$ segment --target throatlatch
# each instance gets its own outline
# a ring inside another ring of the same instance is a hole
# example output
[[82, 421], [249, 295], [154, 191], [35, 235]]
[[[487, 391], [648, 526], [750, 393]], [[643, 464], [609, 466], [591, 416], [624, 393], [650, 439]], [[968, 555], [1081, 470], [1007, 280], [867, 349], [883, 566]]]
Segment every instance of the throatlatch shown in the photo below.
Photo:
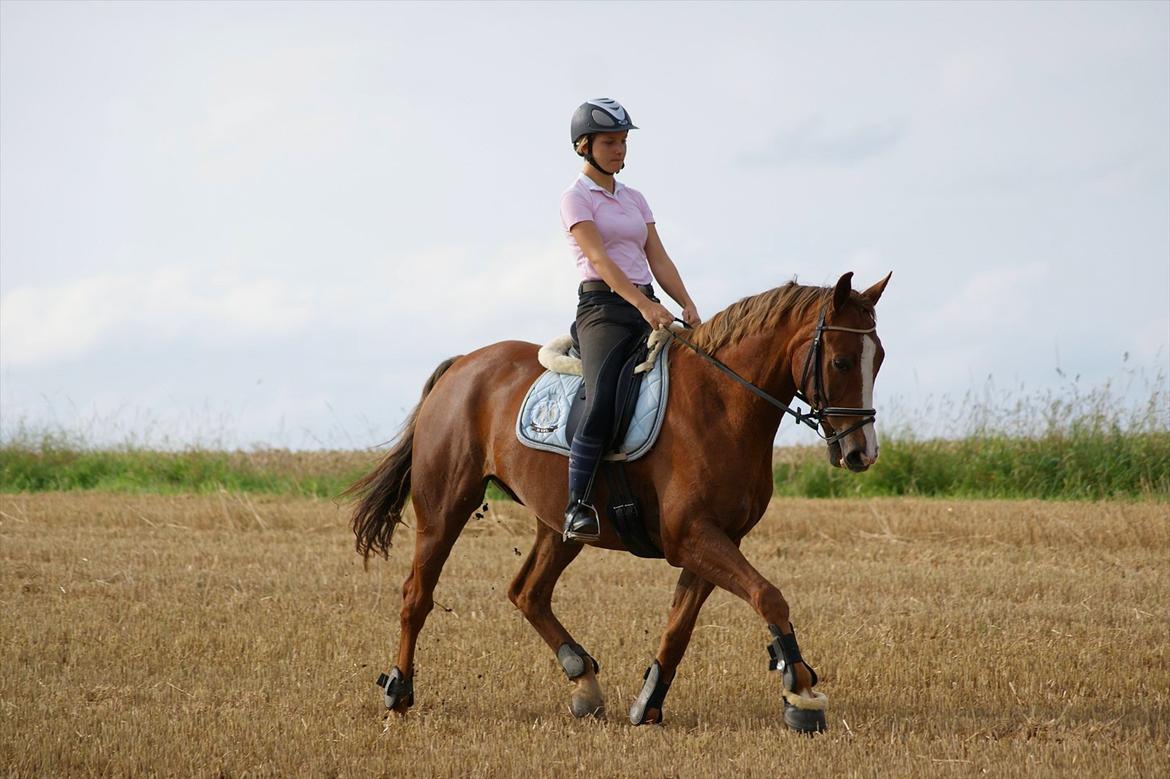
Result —
[[383, 691], [385, 704], [388, 709], [393, 709], [398, 703], [403, 702], [408, 706], [414, 705], [413, 679], [406, 679], [400, 669], [396, 665], [389, 675], [385, 673], [380, 674], [376, 682]]
[[592, 664], [593, 673], [599, 672], [599, 663], [578, 644], [574, 643], [564, 643], [557, 649], [557, 658], [568, 679], [573, 680], [585, 674], [588, 669], [588, 664]]
[[644, 686], [629, 711], [629, 717], [632, 724], [637, 725], [645, 723], [646, 712], [650, 709], [658, 709], [658, 716], [652, 722], [656, 724], [662, 721], [661, 711], [666, 696], [669, 690], [670, 684], [662, 680], [661, 666], [656, 660], [647, 670], [644, 675]]

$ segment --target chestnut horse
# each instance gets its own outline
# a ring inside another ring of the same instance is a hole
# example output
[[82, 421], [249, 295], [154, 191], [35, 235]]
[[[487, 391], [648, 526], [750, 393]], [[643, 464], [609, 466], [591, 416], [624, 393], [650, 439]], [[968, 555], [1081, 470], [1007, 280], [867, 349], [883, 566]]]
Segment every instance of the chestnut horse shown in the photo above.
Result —
[[[507, 340], [443, 362], [431, 375], [397, 442], [377, 468], [351, 486], [346, 494], [358, 500], [351, 523], [363, 558], [387, 552], [409, 494], [416, 514], [414, 559], [403, 588], [400, 641], [395, 669], [378, 680], [387, 706], [402, 714], [413, 702], [413, 662], [417, 640], [433, 604], [432, 595], [454, 542], [483, 501], [487, 483], [492, 480], [536, 516], [536, 540], [508, 592], [511, 600], [548, 645], [575, 686], [569, 707], [576, 717], [604, 712], [597, 665], [551, 611], [552, 593], [560, 575], [582, 550], [582, 543], [561, 540], [562, 513], [568, 497], [565, 457], [526, 447], [517, 440], [515, 422], [523, 396], [542, 371], [535, 344]], [[655, 662], [629, 715], [635, 724], [661, 722], [663, 701], [689, 642], [701, 606], [716, 585], [744, 599], [769, 626], [774, 666], [783, 672], [784, 721], [799, 732], [823, 730], [825, 696], [812, 690], [817, 676], [800, 655], [785, 598], [740, 552], [740, 541], [761, 519], [773, 494], [772, 445], [784, 411], [716, 371], [701, 356], [675, 343], [670, 365], [672, 393], [659, 438], [647, 455], [626, 466], [650, 536], [672, 566], [682, 569]], [[874, 309], [890, 275], [860, 294], [852, 290], [849, 272], [833, 287], [811, 287], [790, 283], [737, 302], [688, 333], [690, 342], [786, 405], [798, 394], [820, 411], [831, 463], [859, 473], [878, 458], [871, 389], [884, 355], [875, 331]], [[601, 538], [591, 545], [620, 550], [625, 547], [603, 516]], [[596, 505], [606, 505], [606, 486], [598, 483]]]

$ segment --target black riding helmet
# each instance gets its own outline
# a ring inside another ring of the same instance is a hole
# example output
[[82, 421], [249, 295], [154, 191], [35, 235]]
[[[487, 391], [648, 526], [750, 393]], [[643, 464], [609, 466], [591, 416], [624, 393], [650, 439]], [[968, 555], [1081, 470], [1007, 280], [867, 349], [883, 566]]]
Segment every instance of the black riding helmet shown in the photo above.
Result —
[[592, 135], [601, 132], [616, 132], [637, 129], [626, 110], [618, 101], [608, 98], [596, 98], [581, 104], [574, 112], [571, 123], [571, 140], [575, 150], [580, 139], [585, 136], [590, 136], [583, 156], [594, 168], [607, 175], [613, 175], [617, 172], [607, 171], [597, 164], [592, 154]]

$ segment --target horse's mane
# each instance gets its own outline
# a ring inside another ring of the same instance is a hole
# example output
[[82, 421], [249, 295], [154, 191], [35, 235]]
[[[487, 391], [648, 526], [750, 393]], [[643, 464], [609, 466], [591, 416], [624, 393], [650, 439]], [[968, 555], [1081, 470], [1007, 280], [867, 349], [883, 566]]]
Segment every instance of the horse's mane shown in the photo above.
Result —
[[[741, 299], [711, 317], [688, 334], [688, 339], [698, 347], [709, 353], [754, 334], [778, 327], [782, 317], [789, 315], [799, 318], [805, 316], [810, 309], [819, 307], [833, 295], [834, 287], [802, 286], [794, 280], [785, 284], [758, 294]], [[850, 297], [852, 302], [872, 315], [874, 309], [872, 304], [854, 291]]]

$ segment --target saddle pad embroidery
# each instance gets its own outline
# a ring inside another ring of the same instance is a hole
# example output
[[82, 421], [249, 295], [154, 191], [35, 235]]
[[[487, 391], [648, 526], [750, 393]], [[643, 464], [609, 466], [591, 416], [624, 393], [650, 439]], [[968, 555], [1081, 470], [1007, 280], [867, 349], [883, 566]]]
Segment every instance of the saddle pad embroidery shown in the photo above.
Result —
[[[568, 455], [571, 448], [565, 430], [571, 405], [583, 381], [583, 376], [554, 372], [546, 369], [537, 379], [527, 393], [521, 405], [516, 427], [517, 438], [527, 447]], [[632, 418], [625, 437], [617, 451], [606, 454], [604, 460], [635, 460], [642, 456], [652, 447], [660, 431], [664, 416], [668, 392], [668, 350], [663, 348], [654, 364], [646, 373], [641, 383]]]

